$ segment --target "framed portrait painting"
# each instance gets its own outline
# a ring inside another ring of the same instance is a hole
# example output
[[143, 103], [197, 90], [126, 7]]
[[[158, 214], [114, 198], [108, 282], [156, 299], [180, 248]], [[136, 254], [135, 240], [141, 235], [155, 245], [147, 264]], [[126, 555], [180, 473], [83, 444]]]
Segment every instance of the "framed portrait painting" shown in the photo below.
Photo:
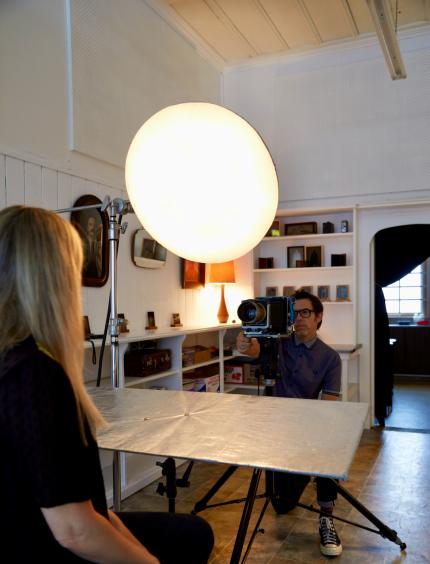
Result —
[[[81, 238], [83, 246], [84, 259], [82, 275], [82, 282], [83, 286], [98, 287], [105, 285], [108, 279], [109, 271], [109, 257], [108, 234], [109, 219], [106, 211], [103, 212], [98, 208], [75, 211], [71, 212], [71, 221], [77, 230]], [[93, 195], [84, 195], [76, 200], [73, 206], [75, 207], [101, 204], [101, 200]]]

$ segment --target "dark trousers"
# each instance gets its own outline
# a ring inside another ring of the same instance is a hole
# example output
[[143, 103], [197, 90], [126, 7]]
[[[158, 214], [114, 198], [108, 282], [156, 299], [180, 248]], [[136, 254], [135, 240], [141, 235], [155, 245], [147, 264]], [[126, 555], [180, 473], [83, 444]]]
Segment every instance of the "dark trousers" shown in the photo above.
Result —
[[160, 560], [161, 564], [206, 564], [214, 544], [214, 537], [210, 525], [203, 519], [195, 515], [158, 512], [118, 512], [117, 514], [124, 524], [143, 545], [155, 556]]
[[[273, 508], [279, 514], [283, 514], [287, 513], [296, 507], [305, 488], [310, 480], [310, 476], [304, 475], [267, 471], [266, 474], [266, 490], [270, 495]], [[316, 478], [317, 492], [317, 501], [323, 503], [334, 502], [337, 497], [337, 490], [331, 479], [321, 478]]]

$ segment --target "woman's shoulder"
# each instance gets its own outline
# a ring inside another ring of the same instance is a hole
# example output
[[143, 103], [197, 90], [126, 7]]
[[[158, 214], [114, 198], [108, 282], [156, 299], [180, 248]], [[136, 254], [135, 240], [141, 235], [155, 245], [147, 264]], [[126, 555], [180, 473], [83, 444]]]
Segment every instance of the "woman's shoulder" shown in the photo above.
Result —
[[40, 373], [42, 378], [45, 374], [48, 378], [50, 374], [64, 371], [62, 367], [48, 351], [37, 343], [32, 336], [18, 343], [6, 352], [0, 363], [0, 379], [12, 373], [32, 373], [36, 371]]
[[34, 355], [38, 352], [37, 346], [32, 336], [16, 344], [1, 355], [0, 368], [0, 378], [10, 372], [19, 367], [22, 363], [30, 361]]

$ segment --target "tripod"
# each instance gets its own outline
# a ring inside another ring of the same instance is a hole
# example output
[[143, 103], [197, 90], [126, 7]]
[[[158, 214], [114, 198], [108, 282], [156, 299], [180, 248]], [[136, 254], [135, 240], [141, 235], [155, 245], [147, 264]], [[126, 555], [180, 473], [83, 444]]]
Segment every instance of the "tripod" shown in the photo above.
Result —
[[[230, 562], [236, 564], [246, 561], [255, 538], [258, 532], [264, 532], [259, 528], [270, 502], [276, 498], [274, 483], [274, 473], [266, 470], [266, 481], [264, 494], [257, 494], [258, 487], [263, 469], [257, 467], [253, 470], [248, 490], [247, 497], [208, 505], [210, 500], [237, 469], [238, 465], [228, 466], [227, 469], [205, 496], [196, 503], [192, 512], [194, 514], [209, 508], [244, 502], [244, 506]], [[310, 506], [299, 503], [299, 499], [306, 483], [291, 504], [288, 510], [298, 506], [321, 515], [326, 515], [331, 517], [377, 534], [399, 545], [402, 551], [407, 547], [399, 538], [397, 532], [389, 528], [383, 523], [334, 479], [326, 478], [331, 481], [332, 486], [336, 489], [337, 493], [343, 497], [378, 529], [373, 529], [346, 519], [341, 518]], [[260, 347], [261, 352], [260, 356], [265, 384], [265, 395], [272, 395], [277, 375], [277, 362], [278, 340], [270, 337], [261, 340]], [[261, 498], [266, 499], [258, 517], [242, 558], [243, 548], [255, 500]]]

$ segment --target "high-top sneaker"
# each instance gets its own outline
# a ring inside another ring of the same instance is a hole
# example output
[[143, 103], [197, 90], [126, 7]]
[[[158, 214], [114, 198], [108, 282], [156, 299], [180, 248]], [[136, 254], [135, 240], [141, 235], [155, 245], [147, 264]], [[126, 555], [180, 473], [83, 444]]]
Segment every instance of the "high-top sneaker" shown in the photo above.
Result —
[[319, 528], [320, 538], [320, 549], [322, 554], [326, 556], [339, 556], [342, 552], [342, 545], [340, 540], [335, 529], [334, 523], [332, 518], [327, 516], [320, 516], [320, 524]]

